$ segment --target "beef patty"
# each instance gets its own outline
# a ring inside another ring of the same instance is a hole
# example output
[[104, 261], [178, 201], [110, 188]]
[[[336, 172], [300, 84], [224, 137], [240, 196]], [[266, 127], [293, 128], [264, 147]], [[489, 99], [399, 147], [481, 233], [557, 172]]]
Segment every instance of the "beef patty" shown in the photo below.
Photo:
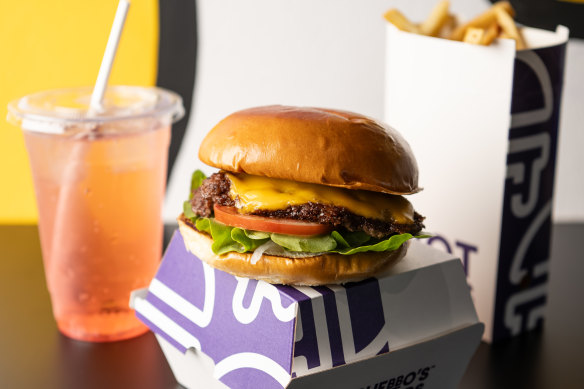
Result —
[[[268, 210], [258, 210], [252, 213], [259, 216], [298, 220], [329, 225], [339, 228], [343, 228], [349, 231], [362, 231], [376, 238], [383, 238], [396, 233], [409, 233], [416, 236], [424, 227], [423, 222], [424, 218], [414, 211], [414, 222], [410, 224], [401, 224], [369, 218], [354, 214], [343, 207], [309, 202], [304, 204], [290, 206], [285, 209], [272, 211]], [[217, 204], [225, 206], [235, 206], [235, 202], [229, 195], [231, 181], [221, 172], [212, 175], [204, 181], [199, 188], [194, 191], [191, 202], [193, 213], [203, 217], [210, 217], [213, 213], [213, 204]]]

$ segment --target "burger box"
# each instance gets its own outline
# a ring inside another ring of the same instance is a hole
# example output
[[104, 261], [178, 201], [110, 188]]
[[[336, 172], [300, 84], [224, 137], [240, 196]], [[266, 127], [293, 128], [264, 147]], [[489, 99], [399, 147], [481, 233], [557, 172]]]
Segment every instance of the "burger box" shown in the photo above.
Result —
[[479, 343], [484, 325], [478, 321], [460, 260], [451, 255], [418, 242], [412, 242], [405, 257], [381, 276], [356, 283], [313, 287], [276, 285], [231, 275], [211, 267], [186, 250], [182, 236], [175, 231], [158, 271], [148, 288], [133, 292], [131, 303], [137, 315], [154, 332], [178, 382], [188, 388], [312, 388], [316, 387], [363, 388], [455, 388]]
[[416, 156], [420, 172], [420, 184], [426, 189], [415, 196], [416, 209], [426, 217], [426, 229], [435, 235], [425, 242], [430, 245], [444, 250], [462, 259], [480, 320], [485, 324], [484, 340], [491, 341], [506, 338], [540, 326], [543, 320], [549, 271], [551, 216], [559, 116], [563, 82], [565, 53], [569, 30], [561, 25], [553, 32], [523, 27], [523, 34], [529, 49], [516, 52], [514, 40], [500, 39], [489, 47], [407, 33], [388, 25], [386, 35], [385, 121], [399, 130], [408, 141]]

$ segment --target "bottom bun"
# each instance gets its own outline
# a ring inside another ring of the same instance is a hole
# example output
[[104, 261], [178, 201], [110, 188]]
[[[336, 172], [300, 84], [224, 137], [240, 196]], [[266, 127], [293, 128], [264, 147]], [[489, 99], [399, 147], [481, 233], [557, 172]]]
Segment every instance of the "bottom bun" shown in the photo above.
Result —
[[271, 283], [310, 286], [330, 284], [339, 284], [358, 281], [368, 278], [385, 270], [405, 256], [409, 242], [404, 243], [399, 249], [393, 251], [377, 252], [367, 252], [350, 255], [344, 255], [333, 253], [301, 258], [291, 258], [268, 255], [264, 255], [253, 265], [251, 261], [252, 253], [245, 253], [231, 252], [221, 255], [214, 254], [211, 248], [213, 241], [211, 237], [204, 233], [200, 232], [185, 222], [181, 215], [178, 220], [180, 231], [188, 251], [213, 267], [233, 275], [261, 280]]

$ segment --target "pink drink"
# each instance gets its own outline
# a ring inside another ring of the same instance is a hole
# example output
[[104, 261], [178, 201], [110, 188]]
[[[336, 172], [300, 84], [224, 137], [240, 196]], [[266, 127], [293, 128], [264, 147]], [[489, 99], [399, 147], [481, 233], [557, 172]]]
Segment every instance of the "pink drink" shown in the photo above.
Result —
[[112, 109], [110, 115], [116, 119], [101, 122], [88, 128], [87, 124], [69, 124], [64, 134], [51, 134], [35, 131], [23, 131], [32, 169], [39, 215], [39, 226], [46, 278], [56, 321], [61, 332], [72, 338], [90, 341], [113, 341], [133, 337], [148, 331], [129, 307], [130, 292], [147, 286], [154, 275], [161, 257], [163, 229], [161, 210], [165, 187], [167, 156], [170, 139], [170, 122], [176, 113], [161, 115], [147, 111], [147, 115], [137, 116], [135, 112], [127, 117]]

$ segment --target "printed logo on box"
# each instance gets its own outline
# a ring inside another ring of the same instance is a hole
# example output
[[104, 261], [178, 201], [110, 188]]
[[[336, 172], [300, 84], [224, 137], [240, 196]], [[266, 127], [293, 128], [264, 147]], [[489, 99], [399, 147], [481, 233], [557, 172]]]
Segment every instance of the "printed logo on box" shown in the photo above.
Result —
[[389, 379], [365, 386], [362, 386], [358, 389], [424, 389], [425, 381], [428, 379], [432, 369], [436, 368], [436, 365], [420, 367], [418, 370], [413, 370], [395, 377], [387, 378]]

